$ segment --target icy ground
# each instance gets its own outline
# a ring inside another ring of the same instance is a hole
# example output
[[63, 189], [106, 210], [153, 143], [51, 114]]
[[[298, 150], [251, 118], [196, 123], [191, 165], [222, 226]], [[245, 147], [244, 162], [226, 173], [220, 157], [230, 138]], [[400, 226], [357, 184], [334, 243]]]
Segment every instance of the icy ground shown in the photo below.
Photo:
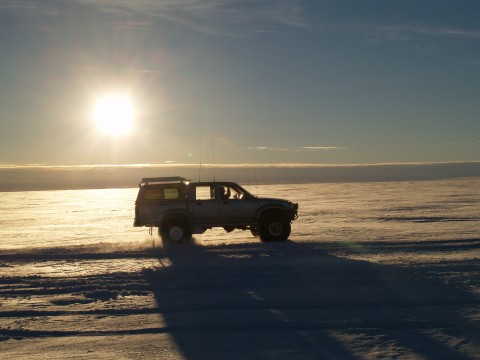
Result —
[[[197, 237], [189, 244], [162, 247], [146, 229], [130, 230], [132, 205], [129, 196], [117, 197], [116, 205], [110, 209], [108, 199], [102, 204], [80, 191], [69, 195], [83, 200], [68, 208], [61, 192], [4, 194], [2, 200], [11, 210], [2, 222], [0, 256], [0, 359], [7, 359], [404, 359], [480, 359], [480, 240], [479, 179], [442, 182], [300, 185], [259, 188], [260, 195], [279, 196], [300, 202], [300, 218], [294, 223], [291, 241], [264, 244], [246, 232], [226, 233], [218, 230]], [[128, 219], [129, 223], [117, 238], [104, 234], [111, 227], [120, 227]], [[29, 199], [31, 206], [23, 211], [11, 198]], [[26, 227], [12, 222], [14, 212], [25, 217]], [[65, 218], [77, 220], [68, 234]], [[89, 206], [97, 211], [97, 222], [88, 211]], [[117, 195], [134, 193], [128, 190], [117, 190]], [[63, 229], [64, 239], [62, 244], [59, 227]], [[41, 197], [50, 201], [47, 207]]]

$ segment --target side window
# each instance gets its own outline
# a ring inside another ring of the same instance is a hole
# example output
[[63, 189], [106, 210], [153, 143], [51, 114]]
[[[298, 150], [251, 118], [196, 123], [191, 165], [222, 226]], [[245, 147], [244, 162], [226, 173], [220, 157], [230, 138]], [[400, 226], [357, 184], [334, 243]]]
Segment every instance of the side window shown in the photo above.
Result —
[[178, 188], [153, 188], [149, 189], [146, 189], [144, 195], [144, 200], [148, 200], [152, 201], [159, 200], [171, 200], [180, 199], [181, 195], [180, 189]]
[[195, 199], [198, 200], [214, 200], [215, 198], [215, 188], [212, 186], [196, 186], [196, 192]]
[[219, 186], [219, 193], [222, 200], [228, 200], [231, 196], [231, 188], [227, 186]]
[[168, 200], [179, 199], [180, 197], [180, 192], [178, 188], [165, 188], [164, 191], [164, 199]]
[[230, 198], [235, 199], [240, 199], [242, 198], [242, 194], [239, 190], [235, 188], [231, 188], [231, 193]]
[[163, 189], [147, 189], [146, 191], [145, 189], [144, 198], [146, 200], [159, 200], [163, 199]]

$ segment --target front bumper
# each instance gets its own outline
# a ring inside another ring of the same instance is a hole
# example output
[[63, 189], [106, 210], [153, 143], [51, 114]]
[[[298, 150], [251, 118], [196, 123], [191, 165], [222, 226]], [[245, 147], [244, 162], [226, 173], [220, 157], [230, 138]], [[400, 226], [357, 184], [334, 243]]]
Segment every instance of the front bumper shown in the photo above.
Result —
[[290, 201], [290, 209], [291, 219], [294, 220], [298, 218], [298, 203], [291, 203]]

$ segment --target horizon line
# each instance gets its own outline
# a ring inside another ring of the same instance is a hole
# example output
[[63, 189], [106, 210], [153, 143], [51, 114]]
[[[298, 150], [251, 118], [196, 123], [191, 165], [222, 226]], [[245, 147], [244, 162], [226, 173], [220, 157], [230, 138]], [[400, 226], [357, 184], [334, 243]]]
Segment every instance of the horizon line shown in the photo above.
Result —
[[310, 168], [333, 167], [366, 167], [389, 166], [425, 166], [444, 165], [467, 164], [480, 164], [480, 160], [469, 160], [467, 161], [444, 161], [422, 162], [392, 162], [370, 163], [337, 163], [333, 164], [329, 163], [239, 163], [235, 164], [229, 163], [205, 164], [191, 163], [176, 163], [172, 162], [152, 163], [111, 164], [87, 164], [65, 165], [33, 164], [0, 164], [0, 170], [44, 169], [60, 170], [77, 169], [121, 168], [147, 168], [190, 167], [215, 168], [270, 168], [274, 167], [295, 168]]

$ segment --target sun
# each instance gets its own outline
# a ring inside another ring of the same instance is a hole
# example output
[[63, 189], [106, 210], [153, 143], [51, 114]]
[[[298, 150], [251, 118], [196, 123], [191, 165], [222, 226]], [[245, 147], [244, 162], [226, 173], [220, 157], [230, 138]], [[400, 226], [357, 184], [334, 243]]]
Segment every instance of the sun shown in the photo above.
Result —
[[127, 97], [123, 96], [108, 96], [100, 99], [96, 102], [94, 112], [94, 118], [99, 129], [103, 133], [111, 135], [119, 135], [127, 133], [131, 130], [133, 125], [134, 111], [131, 100]]

